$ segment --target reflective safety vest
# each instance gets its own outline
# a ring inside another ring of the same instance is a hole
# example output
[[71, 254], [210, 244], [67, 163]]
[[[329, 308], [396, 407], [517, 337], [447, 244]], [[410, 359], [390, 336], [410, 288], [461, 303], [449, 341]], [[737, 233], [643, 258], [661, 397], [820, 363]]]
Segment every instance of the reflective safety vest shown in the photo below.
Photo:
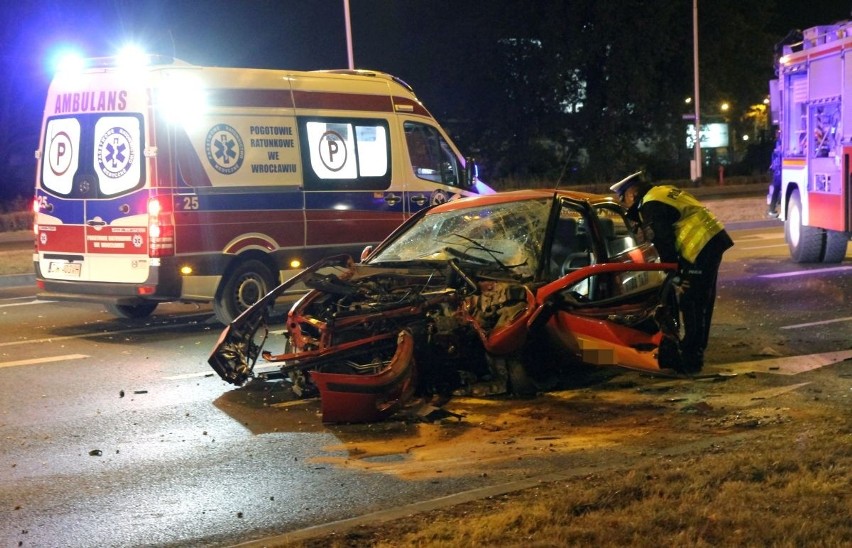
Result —
[[694, 263], [701, 250], [713, 237], [724, 229], [724, 225], [691, 194], [675, 187], [669, 186], [653, 186], [645, 195], [642, 200], [643, 204], [650, 201], [658, 201], [676, 208], [680, 214], [680, 218], [674, 225], [676, 249], [680, 256], [691, 263]]

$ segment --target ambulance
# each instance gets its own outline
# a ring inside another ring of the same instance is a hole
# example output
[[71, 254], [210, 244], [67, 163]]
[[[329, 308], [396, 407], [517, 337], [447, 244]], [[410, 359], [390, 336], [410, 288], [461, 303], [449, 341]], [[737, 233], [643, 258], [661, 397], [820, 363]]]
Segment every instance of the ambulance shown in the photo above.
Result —
[[298, 71], [205, 67], [157, 56], [88, 59], [75, 69], [58, 71], [48, 90], [37, 160], [34, 208], [35, 270], [40, 299], [99, 302], [118, 317], [147, 318], [161, 302], [212, 302], [216, 318], [226, 325], [278, 283], [321, 258], [342, 253], [358, 255], [366, 245], [377, 243], [416, 211], [454, 198], [494, 192], [477, 178], [472, 160], [462, 156], [445, 131], [402, 80], [381, 72], [361, 70]]

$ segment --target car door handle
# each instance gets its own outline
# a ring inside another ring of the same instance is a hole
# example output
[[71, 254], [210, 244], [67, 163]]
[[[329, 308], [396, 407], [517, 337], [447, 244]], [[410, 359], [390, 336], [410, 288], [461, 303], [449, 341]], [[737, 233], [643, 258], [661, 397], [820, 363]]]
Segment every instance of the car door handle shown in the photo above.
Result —
[[385, 202], [390, 206], [394, 206], [398, 204], [401, 200], [401, 197], [395, 194], [391, 193], [390, 194], [386, 194], [384, 197]]
[[105, 221], [98, 219], [95, 219], [91, 220], [87, 220], [86, 225], [93, 227], [100, 226], [104, 226], [107, 224]]
[[428, 197], [425, 196], [421, 194], [422, 195], [417, 195], [411, 196], [410, 201], [419, 207], [423, 207], [428, 201]]

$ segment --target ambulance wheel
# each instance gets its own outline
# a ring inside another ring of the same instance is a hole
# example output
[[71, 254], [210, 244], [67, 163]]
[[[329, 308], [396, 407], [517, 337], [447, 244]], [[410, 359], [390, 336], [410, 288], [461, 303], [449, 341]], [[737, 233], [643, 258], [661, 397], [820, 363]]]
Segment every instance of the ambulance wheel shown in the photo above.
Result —
[[141, 319], [150, 316], [159, 304], [155, 302], [146, 302], [135, 305], [111, 304], [105, 304], [105, 307], [108, 312], [117, 317], [128, 319]]
[[848, 240], [846, 233], [838, 231], [826, 230], [825, 239], [826, 237], [825, 250], [823, 256], [822, 262], [827, 263], [840, 263], [845, 257], [847, 248]]
[[802, 222], [802, 206], [798, 190], [794, 190], [790, 197], [785, 226], [785, 236], [793, 261], [799, 263], [811, 263], [820, 261], [823, 249], [824, 230], [816, 227], [804, 226]]
[[273, 275], [269, 268], [261, 261], [252, 259], [241, 263], [228, 273], [221, 284], [213, 305], [214, 314], [221, 323], [227, 325], [244, 311], [267, 294], [273, 287]]

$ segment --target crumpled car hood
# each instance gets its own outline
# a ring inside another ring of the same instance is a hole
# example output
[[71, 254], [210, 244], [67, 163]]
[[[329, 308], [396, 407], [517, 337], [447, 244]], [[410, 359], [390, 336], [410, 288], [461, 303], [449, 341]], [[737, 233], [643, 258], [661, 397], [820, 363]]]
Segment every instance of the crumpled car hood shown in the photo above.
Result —
[[[346, 255], [320, 261], [279, 286], [226, 327], [208, 361], [223, 380], [239, 386], [251, 379], [257, 359], [279, 364], [298, 394], [320, 393], [324, 422], [362, 422], [380, 420], [397, 411], [419, 391], [453, 391], [477, 378], [506, 388], [513, 363], [505, 357], [515, 358], [529, 342], [543, 334], [561, 342], [584, 362], [659, 370], [656, 352], [662, 336], [658, 327], [647, 332], [629, 326], [654, 320], [649, 315], [657, 305], [654, 294], [623, 304], [618, 319], [595, 310], [582, 310], [585, 304], [565, 297], [565, 289], [591, 276], [632, 272], [667, 272], [676, 265], [611, 263], [594, 265], [551, 283], [530, 286], [485, 268], [462, 267], [458, 259], [409, 263], [404, 266], [356, 264]], [[269, 336], [269, 311], [275, 299], [298, 283], [312, 289], [290, 309], [285, 326], [286, 337], [283, 352], [273, 354], [262, 349]], [[565, 313], [576, 309], [580, 314]]]

